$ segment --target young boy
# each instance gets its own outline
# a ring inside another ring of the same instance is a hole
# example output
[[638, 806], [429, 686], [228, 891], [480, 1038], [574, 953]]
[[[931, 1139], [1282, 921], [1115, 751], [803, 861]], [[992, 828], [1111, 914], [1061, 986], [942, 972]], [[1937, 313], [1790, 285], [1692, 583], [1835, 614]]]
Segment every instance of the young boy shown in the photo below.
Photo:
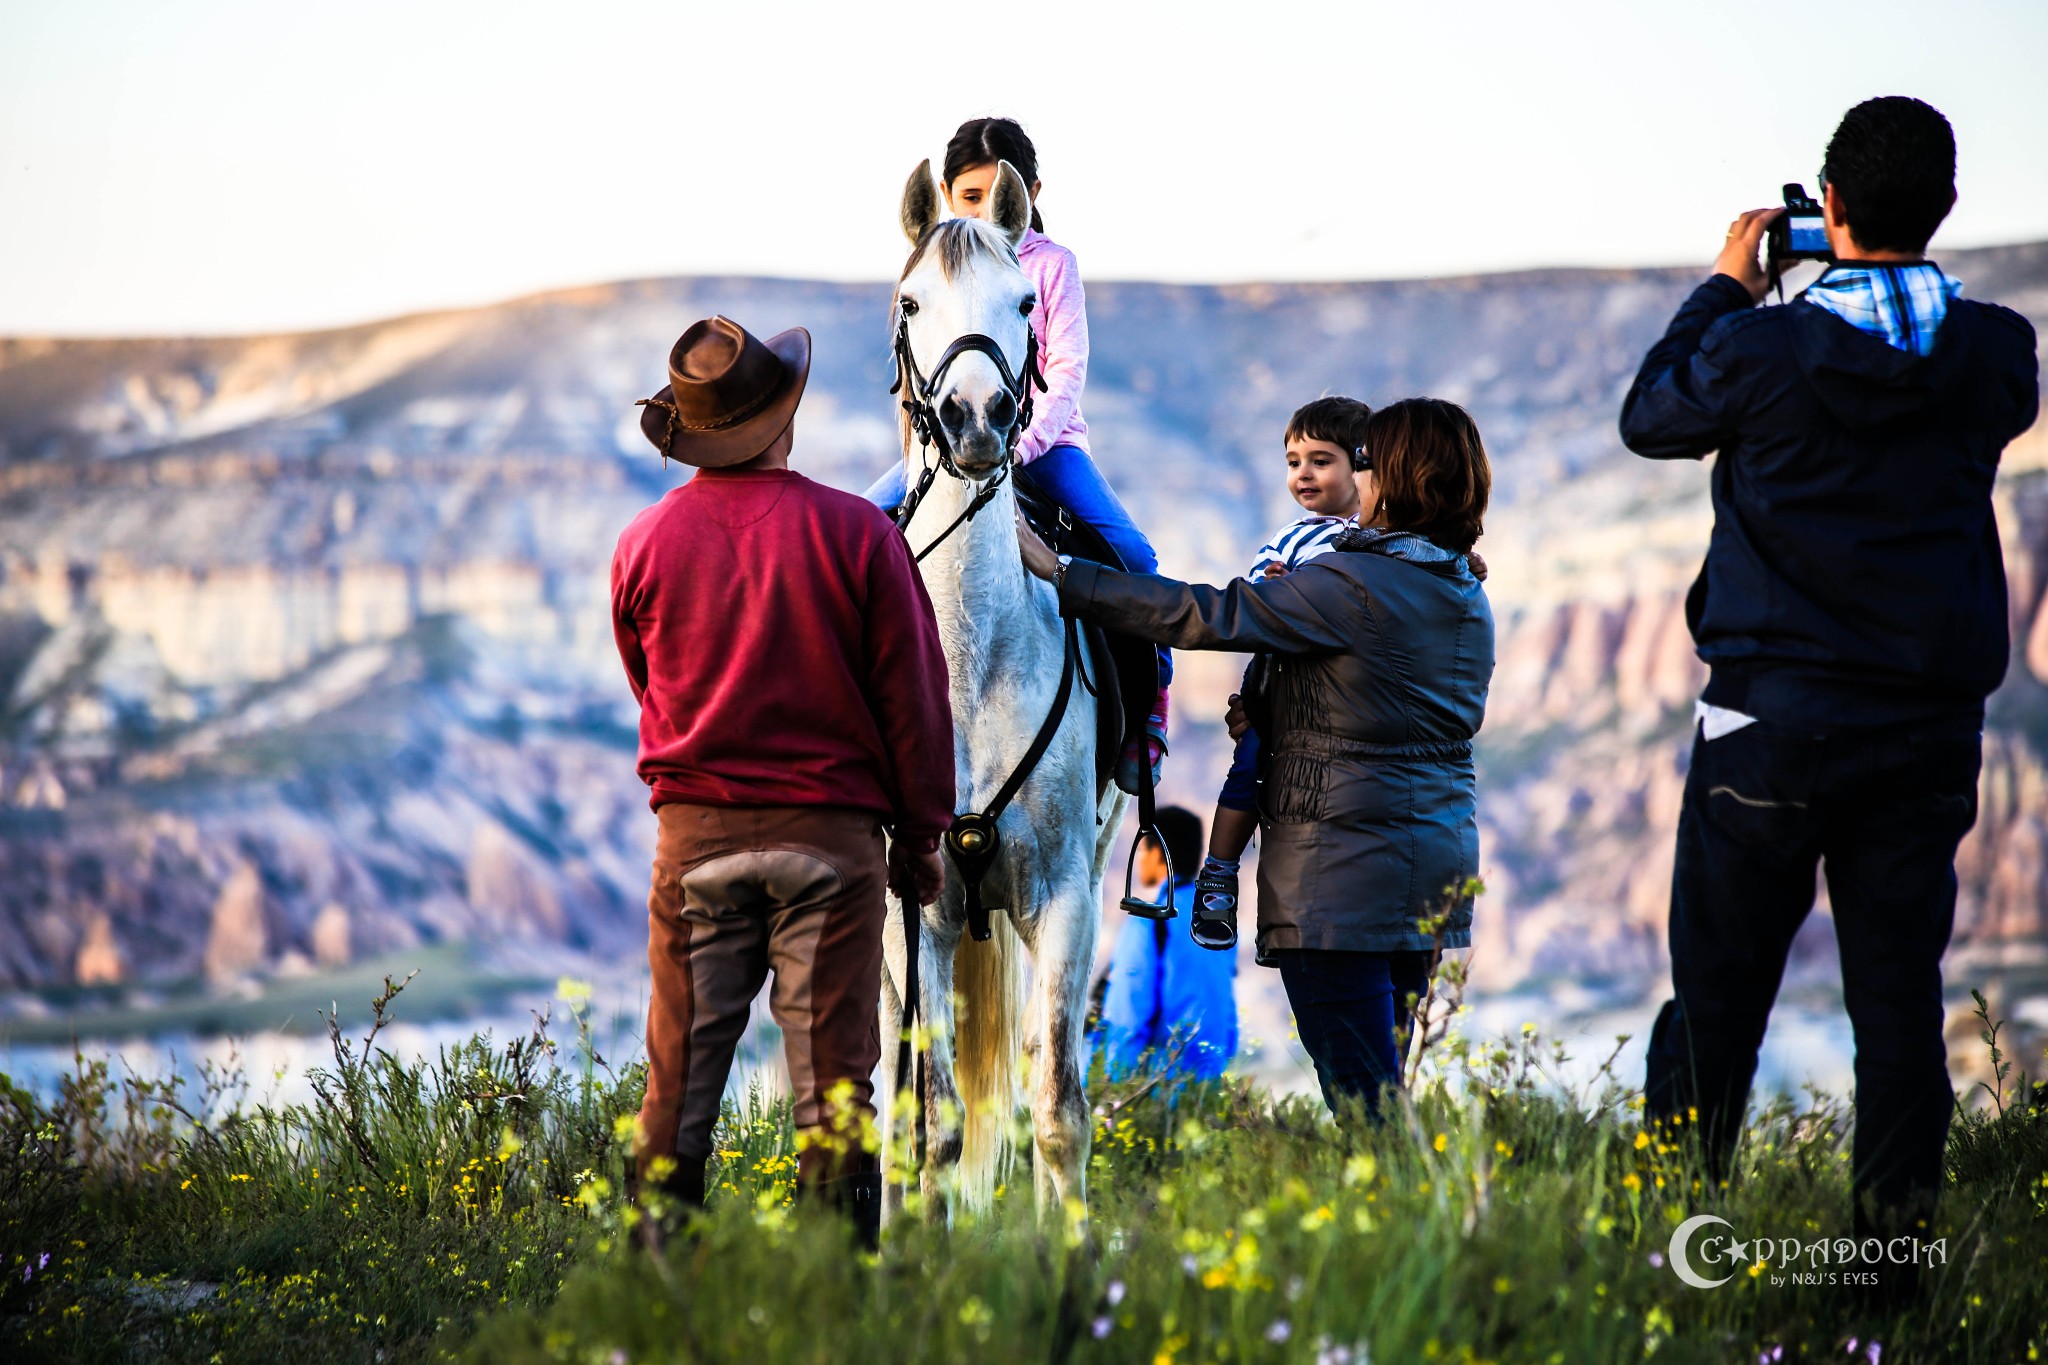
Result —
[[[1248, 577], [1253, 582], [1284, 574], [1331, 550], [1338, 535], [1378, 502], [1377, 489], [1363, 447], [1370, 406], [1352, 398], [1329, 395], [1302, 406], [1291, 416], [1284, 437], [1288, 492], [1306, 513], [1282, 529], [1254, 555]], [[1239, 861], [1258, 825], [1256, 796], [1261, 738], [1253, 728], [1238, 743], [1212, 819], [1207, 857], [1197, 883], [1191, 933], [1197, 944], [1224, 951], [1235, 947]]]

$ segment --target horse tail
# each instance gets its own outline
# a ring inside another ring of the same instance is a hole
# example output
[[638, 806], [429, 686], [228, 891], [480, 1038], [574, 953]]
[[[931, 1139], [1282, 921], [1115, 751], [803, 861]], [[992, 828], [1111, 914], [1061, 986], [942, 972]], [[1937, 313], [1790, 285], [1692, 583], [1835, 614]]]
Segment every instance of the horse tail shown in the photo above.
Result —
[[998, 912], [990, 916], [992, 936], [986, 943], [963, 937], [955, 953], [954, 986], [957, 998], [955, 1048], [957, 1085], [964, 1111], [963, 1146], [957, 1175], [962, 1206], [981, 1213], [992, 1207], [996, 1189], [1008, 1171], [1013, 1153], [1015, 1113], [1021, 1101], [1025, 993], [1022, 945], [1007, 914]]

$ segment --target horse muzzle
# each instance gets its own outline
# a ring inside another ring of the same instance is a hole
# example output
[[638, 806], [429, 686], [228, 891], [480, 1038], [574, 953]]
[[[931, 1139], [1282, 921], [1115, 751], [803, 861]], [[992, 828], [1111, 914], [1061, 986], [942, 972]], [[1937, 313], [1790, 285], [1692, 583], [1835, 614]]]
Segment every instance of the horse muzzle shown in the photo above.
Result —
[[956, 466], [970, 478], [983, 477], [1000, 467], [1009, 455], [1018, 418], [1016, 403], [1006, 391], [999, 391], [984, 404], [971, 406], [954, 396], [948, 396], [939, 406], [938, 417]]

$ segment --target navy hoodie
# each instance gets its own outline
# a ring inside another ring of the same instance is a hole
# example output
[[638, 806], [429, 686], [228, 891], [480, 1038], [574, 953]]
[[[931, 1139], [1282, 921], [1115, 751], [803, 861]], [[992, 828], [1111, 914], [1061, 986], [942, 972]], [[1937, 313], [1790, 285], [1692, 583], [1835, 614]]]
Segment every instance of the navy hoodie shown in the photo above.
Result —
[[1715, 520], [1706, 560], [1687, 598], [1688, 621], [1710, 676], [1705, 701], [1769, 721], [1819, 731], [1975, 714], [2004, 677], [2009, 651], [2006, 585], [1991, 495], [2002, 449], [2033, 423], [2039, 402], [2034, 328], [2011, 309], [1954, 299], [1926, 358], [1903, 351], [1808, 302], [1756, 309], [1741, 283], [1718, 274], [1693, 292], [1647, 357], [1622, 408], [1621, 435], [1628, 448], [1649, 458], [1699, 458], [1718, 449], [1711, 485]]

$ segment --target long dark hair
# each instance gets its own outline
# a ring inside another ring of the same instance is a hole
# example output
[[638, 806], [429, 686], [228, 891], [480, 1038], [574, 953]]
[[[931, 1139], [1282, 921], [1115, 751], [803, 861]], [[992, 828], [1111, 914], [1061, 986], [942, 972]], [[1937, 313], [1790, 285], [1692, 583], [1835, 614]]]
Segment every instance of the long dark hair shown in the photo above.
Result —
[[[948, 191], [958, 176], [979, 166], [1008, 161], [1019, 173], [1028, 189], [1040, 180], [1035, 147], [1021, 125], [1009, 118], [987, 117], [968, 120], [960, 126], [947, 145], [943, 163], [942, 180]], [[1034, 203], [1030, 227], [1043, 234], [1042, 220]]]

